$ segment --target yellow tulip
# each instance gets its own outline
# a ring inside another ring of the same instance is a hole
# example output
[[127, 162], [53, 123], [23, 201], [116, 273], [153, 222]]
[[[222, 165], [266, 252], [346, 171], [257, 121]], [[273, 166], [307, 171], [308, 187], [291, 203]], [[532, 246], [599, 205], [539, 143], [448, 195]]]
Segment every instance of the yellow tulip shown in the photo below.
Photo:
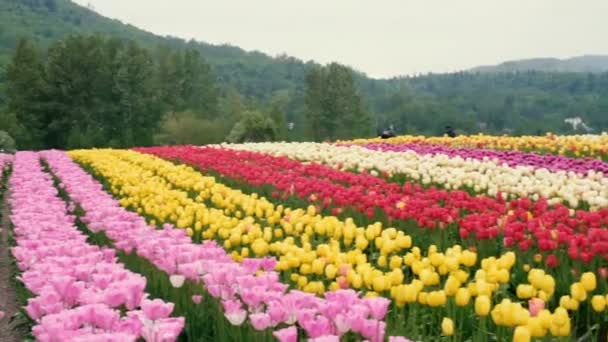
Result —
[[549, 329], [552, 323], [552, 319], [553, 319], [552, 315], [550, 311], [546, 309], [544, 309], [539, 312], [537, 316], [541, 324], [544, 329]]
[[454, 276], [450, 275], [446, 281], [444, 287], [446, 294], [450, 296], [454, 296], [457, 292], [461, 285], [461, 282]]
[[403, 283], [404, 277], [405, 277], [402, 270], [401, 272], [401, 269], [396, 269], [392, 271], [387, 275], [389, 279], [391, 284], [394, 286]]
[[445, 317], [444, 317], [441, 324], [442, 332], [443, 335], [446, 336], [452, 336], [454, 333], [454, 323], [452, 319]]
[[428, 303], [428, 299], [429, 293], [427, 292], [419, 292], [418, 295], [418, 303], [422, 305], [427, 305]]
[[256, 256], [265, 256], [268, 252], [268, 246], [267, 242], [263, 239], [258, 238], [251, 244], [251, 248], [253, 252], [254, 252]]
[[385, 255], [380, 255], [380, 256], [377, 261], [378, 266], [384, 268], [387, 266], [387, 260]]
[[300, 288], [304, 288], [308, 283], [308, 280], [306, 276], [299, 276], [297, 283], [297, 284]]
[[455, 301], [456, 305], [461, 306], [465, 306], [469, 303], [471, 296], [469, 292], [466, 288], [459, 288], [456, 293], [455, 297]]
[[533, 286], [528, 284], [519, 284], [517, 287], [516, 291], [517, 293], [517, 297], [521, 299], [528, 299], [534, 297], [536, 292]]
[[312, 268], [310, 264], [304, 263], [302, 264], [301, 264], [299, 269], [299, 273], [303, 275], [308, 275], [312, 273]]
[[481, 295], [481, 296], [475, 298], [475, 311], [478, 316], [486, 316], [490, 313], [491, 303], [490, 298], [486, 295]]
[[546, 328], [542, 326], [544, 325], [539, 317], [531, 317], [528, 321], [527, 327], [532, 337], [544, 337], [546, 334]]
[[389, 285], [385, 276], [379, 276], [372, 279], [372, 286], [374, 290], [374, 291], [379, 292], [389, 289]]
[[400, 257], [395, 255], [390, 258], [389, 267], [392, 269], [396, 269], [401, 267], [403, 259]]
[[591, 272], [586, 272], [582, 274], [580, 283], [581, 283], [584, 290], [588, 292], [595, 290], [597, 283], [595, 274]]
[[580, 302], [584, 301], [587, 297], [587, 293], [586, 292], [585, 287], [582, 283], [578, 282], [570, 285], [570, 293], [572, 297], [573, 298]]
[[328, 264], [325, 268], [325, 276], [329, 279], [334, 279], [336, 276], [338, 270], [336, 266], [333, 264]]
[[606, 307], [606, 300], [605, 296], [600, 295], [596, 295], [592, 297], [591, 302], [592, 306], [594, 310], [595, 311], [599, 313], [604, 311]]
[[445, 305], [446, 301], [447, 301], [446, 294], [443, 290], [438, 290], [440, 291], [433, 291], [428, 294], [427, 300], [427, 304], [432, 307], [439, 307]]
[[464, 265], [468, 267], [471, 267], [475, 265], [477, 257], [477, 254], [468, 250], [464, 250], [460, 257], [460, 262]]
[[311, 271], [316, 274], [319, 275], [320, 275], [324, 273], [325, 265], [326, 264], [324, 259], [318, 258], [320, 259], [317, 259], [313, 260], [311, 267]]
[[515, 330], [514, 332], [513, 339], [514, 342], [529, 342], [531, 339], [531, 334], [527, 326], [518, 326]]

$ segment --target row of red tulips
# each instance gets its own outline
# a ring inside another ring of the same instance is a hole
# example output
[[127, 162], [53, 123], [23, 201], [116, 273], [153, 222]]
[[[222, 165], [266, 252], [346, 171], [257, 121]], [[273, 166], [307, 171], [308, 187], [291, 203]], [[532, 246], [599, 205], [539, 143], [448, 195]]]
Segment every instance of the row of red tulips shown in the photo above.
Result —
[[600, 268], [608, 259], [608, 210], [604, 209], [594, 212], [570, 209], [562, 205], [549, 206], [544, 199], [534, 202], [527, 198], [510, 201], [479, 195], [473, 196], [463, 191], [449, 191], [432, 188], [424, 189], [417, 184], [407, 182], [402, 186], [368, 174], [358, 174], [336, 170], [323, 165], [303, 163], [283, 157], [275, 157], [263, 154], [222, 149], [184, 146], [176, 147], [138, 148], [139, 152], [149, 153], [163, 158], [187, 163], [206, 171], [212, 171], [254, 187], [271, 186], [274, 191], [271, 195], [285, 198], [292, 196], [305, 200], [337, 215], [346, 210], [364, 213], [371, 219], [378, 218], [377, 214], [396, 225], [408, 221], [415, 222], [414, 226], [439, 231], [449, 230], [457, 225], [459, 238], [472, 244], [485, 241], [493, 245], [497, 238], [507, 248], [515, 247], [524, 252], [541, 251], [547, 258], [548, 265], [556, 267], [565, 252], [569, 258]]

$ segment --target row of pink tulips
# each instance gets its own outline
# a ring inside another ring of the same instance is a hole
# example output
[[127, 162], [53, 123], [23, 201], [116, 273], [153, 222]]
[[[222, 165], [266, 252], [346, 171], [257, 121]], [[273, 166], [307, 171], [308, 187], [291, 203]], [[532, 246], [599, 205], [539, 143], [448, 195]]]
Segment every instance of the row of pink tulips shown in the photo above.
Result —
[[147, 224], [143, 218], [120, 207], [119, 203], [103, 190], [101, 184], [84, 171], [63, 152], [52, 151], [42, 153], [51, 169], [61, 181], [72, 200], [83, 208], [86, 213], [82, 219], [93, 232], [103, 231], [115, 243], [115, 247], [128, 253], [134, 252], [171, 276], [172, 284], [178, 288], [186, 280], [202, 283], [211, 295], [221, 301], [225, 316], [233, 325], [241, 325], [248, 321], [256, 330], [275, 329], [274, 335], [281, 341], [296, 341], [301, 330], [311, 339], [324, 338], [336, 338], [352, 331], [371, 341], [380, 341], [384, 339], [385, 324], [384, 320], [390, 301], [384, 298], [360, 298], [356, 291], [342, 290], [327, 293], [324, 298], [288, 289], [287, 285], [280, 282], [278, 274], [273, 271], [276, 262], [275, 258], [247, 259], [240, 263], [233, 261], [225, 251], [212, 240], [197, 245], [186, 235], [186, 231], [165, 224], [165, 229], [157, 230]]
[[117, 260], [114, 250], [104, 249], [88, 244], [86, 236], [75, 228], [75, 217], [69, 214], [65, 202], [59, 197], [50, 175], [44, 172], [35, 152], [19, 152], [15, 157], [13, 171], [9, 184], [10, 188], [9, 200], [11, 211], [10, 219], [14, 228], [16, 244], [12, 251], [21, 274], [19, 279], [33, 295], [28, 301], [26, 310], [30, 318], [34, 320], [33, 334], [38, 341], [135, 341], [141, 338], [147, 341], [175, 341], [184, 326], [184, 318], [169, 318], [174, 304], [157, 300], [148, 300], [145, 291], [146, 279], [125, 269]]

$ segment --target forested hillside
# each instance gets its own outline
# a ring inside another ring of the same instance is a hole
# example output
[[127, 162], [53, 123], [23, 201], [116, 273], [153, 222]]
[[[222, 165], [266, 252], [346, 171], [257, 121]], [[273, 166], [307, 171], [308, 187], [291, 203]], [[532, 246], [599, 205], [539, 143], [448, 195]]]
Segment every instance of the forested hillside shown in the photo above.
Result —
[[539, 58], [510, 61], [504, 62], [500, 64], [492, 66], [481, 66], [471, 69], [472, 72], [524, 72], [532, 70], [550, 72], [585, 72], [596, 73], [608, 71], [608, 56], [604, 55], [588, 55], [564, 59], [550, 58]]
[[[286, 56], [274, 58], [258, 52], [247, 52], [234, 46], [219, 46], [156, 35], [99, 15], [68, 0], [0, 0], [0, 130], [8, 130], [23, 147], [71, 147], [99, 145], [127, 146], [132, 144], [167, 143], [210, 143], [228, 139], [243, 140], [260, 139], [319, 140], [371, 135], [391, 124], [401, 133], [441, 134], [445, 125], [451, 125], [461, 132], [478, 132], [528, 134], [550, 131], [565, 133], [606, 130], [608, 126], [608, 73], [562, 72], [547, 72], [542, 63], [528, 71], [501, 69], [386, 79], [373, 79], [338, 64], [325, 67]], [[125, 130], [119, 133], [109, 126], [96, 133], [86, 131], [87, 127], [99, 127], [105, 117], [114, 117]], [[94, 75], [96, 82], [85, 82], [76, 87], [66, 87], [59, 84], [78, 84], [81, 75]], [[128, 116], [144, 120], [145, 133], [127, 125], [137, 125]], [[578, 118], [586, 124], [573, 127], [563, 121], [568, 118]], [[36, 137], [36, 129], [42, 130], [46, 138]], [[38, 126], [31, 128], [26, 120], [33, 120]], [[58, 64], [70, 72], [57, 72]], [[71, 131], [87, 136], [86, 142]], [[62, 118], [58, 122], [51, 126], [52, 118]], [[213, 134], [200, 135], [202, 128]], [[17, 46], [23, 48], [19, 57]], [[53, 134], [62, 139], [49, 138]]]

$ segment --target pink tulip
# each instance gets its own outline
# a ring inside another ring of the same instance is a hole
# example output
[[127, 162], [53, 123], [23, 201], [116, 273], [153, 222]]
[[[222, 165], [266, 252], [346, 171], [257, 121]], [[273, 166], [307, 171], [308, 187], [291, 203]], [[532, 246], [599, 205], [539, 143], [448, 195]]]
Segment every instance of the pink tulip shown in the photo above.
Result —
[[203, 296], [201, 295], [193, 295], [192, 298], [193, 303], [197, 304], [197, 305], [201, 303], [203, 299]]
[[531, 316], [533, 317], [537, 316], [539, 312], [543, 310], [545, 307], [545, 303], [542, 299], [538, 298], [533, 298], [528, 301], [528, 303], [529, 311]]
[[339, 336], [333, 335], [325, 335], [310, 339], [307, 341], [312, 342], [340, 342], [340, 340]]
[[370, 310], [371, 311], [371, 315], [374, 319], [379, 320], [384, 319], [391, 301], [389, 299], [382, 297], [377, 297], [373, 298], [365, 298], [365, 302]]
[[412, 341], [404, 337], [400, 336], [389, 336], [388, 339], [389, 342], [412, 342]]
[[320, 337], [322, 336], [331, 334], [331, 325], [329, 320], [323, 316], [316, 316], [318, 317], [306, 319], [301, 321], [299, 320], [300, 325], [302, 326], [307, 333], [309, 337], [314, 338]]
[[290, 326], [290, 327], [277, 330], [273, 332], [273, 336], [277, 338], [279, 342], [297, 342], [298, 339], [297, 328], [293, 326]]
[[238, 326], [243, 324], [247, 317], [247, 311], [243, 310], [241, 304], [234, 300], [226, 300], [222, 302], [225, 312], [224, 314], [227, 319], [234, 325]]
[[144, 314], [147, 318], [153, 321], [166, 318], [170, 315], [174, 308], [174, 303], [166, 303], [159, 299], [155, 299], [153, 300], [143, 300], [141, 303], [141, 307]]
[[362, 336], [369, 339], [373, 342], [378, 342], [383, 341], [385, 330], [385, 322], [369, 319], [368, 320], [364, 320], [359, 332]]
[[266, 329], [272, 325], [272, 323], [269, 314], [265, 313], [256, 313], [249, 316], [252, 325], [256, 330], [261, 331]]

